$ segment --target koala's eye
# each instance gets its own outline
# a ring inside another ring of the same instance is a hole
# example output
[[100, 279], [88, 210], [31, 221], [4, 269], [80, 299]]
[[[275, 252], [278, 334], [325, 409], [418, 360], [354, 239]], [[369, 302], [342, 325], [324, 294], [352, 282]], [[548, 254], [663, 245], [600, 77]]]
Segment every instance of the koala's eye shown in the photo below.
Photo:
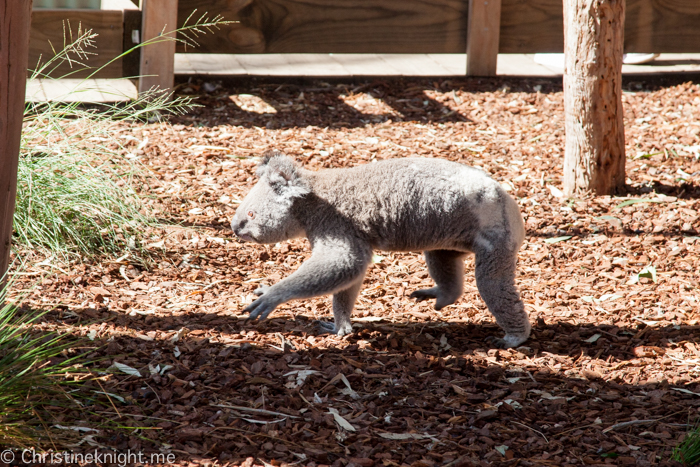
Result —
[[255, 212], [251, 210], [247, 212], [247, 217], [251, 218], [249, 219], [254, 219], [255, 217]]

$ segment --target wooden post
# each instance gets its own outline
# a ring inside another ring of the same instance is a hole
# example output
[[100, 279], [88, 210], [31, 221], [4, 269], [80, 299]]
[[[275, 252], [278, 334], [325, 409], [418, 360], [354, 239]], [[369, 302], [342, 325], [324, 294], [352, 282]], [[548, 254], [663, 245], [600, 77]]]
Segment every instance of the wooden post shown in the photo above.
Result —
[[568, 197], [578, 192], [591, 191], [597, 195], [615, 194], [624, 188], [625, 178], [625, 148], [622, 99], [621, 76], [623, 49], [625, 0], [564, 0], [564, 36], [565, 46], [564, 95], [566, 137], [564, 167], [564, 192]]
[[0, 0], [0, 177], [0, 286], [4, 285], [4, 279], [9, 264], [17, 183], [17, 177], [20, 142], [25, 104], [25, 94], [27, 74], [30, 25], [32, 6], [32, 0]]
[[[174, 84], [174, 68], [175, 40], [162, 38], [164, 39], [141, 48], [139, 88], [140, 94], [154, 87], [170, 92]], [[160, 36], [164, 32], [174, 31], [177, 27], [177, 18], [178, 0], [142, 0], [142, 19], [141, 42]], [[170, 33], [170, 37], [174, 38], [174, 33]]]
[[496, 76], [497, 60], [499, 46], [501, 6], [501, 0], [469, 0], [467, 35], [467, 68], [466, 75], [471, 76]]

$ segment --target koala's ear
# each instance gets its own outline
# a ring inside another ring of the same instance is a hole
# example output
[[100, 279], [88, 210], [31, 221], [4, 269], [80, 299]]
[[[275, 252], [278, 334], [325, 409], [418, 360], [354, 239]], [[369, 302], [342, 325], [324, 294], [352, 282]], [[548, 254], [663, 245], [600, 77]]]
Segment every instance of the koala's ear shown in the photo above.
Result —
[[257, 169], [258, 175], [265, 178], [271, 187], [278, 193], [290, 197], [301, 197], [307, 194], [311, 191], [306, 180], [304, 180], [296, 163], [290, 158], [278, 151], [267, 151], [263, 154], [263, 158]]
[[256, 175], [261, 178], [266, 174], [269, 167], [271, 161], [275, 158], [286, 158], [285, 154], [280, 151], [276, 150], [266, 150], [262, 155], [259, 163], [256, 169]]

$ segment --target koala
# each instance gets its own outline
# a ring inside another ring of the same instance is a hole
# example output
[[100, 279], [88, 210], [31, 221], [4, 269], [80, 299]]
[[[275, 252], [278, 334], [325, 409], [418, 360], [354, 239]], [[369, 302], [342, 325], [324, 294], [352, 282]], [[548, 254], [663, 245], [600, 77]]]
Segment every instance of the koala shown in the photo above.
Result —
[[244, 309], [251, 319], [265, 319], [277, 306], [290, 300], [332, 294], [334, 323], [319, 323], [321, 330], [342, 336], [353, 332], [350, 317], [374, 249], [393, 251], [423, 251], [434, 287], [414, 291], [410, 297], [418, 300], [435, 299], [435, 309], [439, 310], [455, 302], [463, 294], [464, 256], [471, 253], [475, 254], [475, 274], [478, 291], [505, 334], [504, 338], [490, 338], [490, 344], [500, 348], [517, 347], [529, 338], [531, 326], [518, 290], [514, 283], [517, 253], [524, 239], [524, 223], [516, 203], [499, 184], [481, 170], [441, 159], [413, 158], [391, 159], [348, 168], [313, 171], [304, 169], [292, 159], [277, 151], [265, 151], [256, 171], [259, 180], [241, 203], [231, 222], [232, 231], [242, 240], [264, 244], [272, 244], [299, 237], [308, 237], [312, 247], [312, 256], [291, 275], [271, 286], [263, 286], [254, 292], [260, 297]]

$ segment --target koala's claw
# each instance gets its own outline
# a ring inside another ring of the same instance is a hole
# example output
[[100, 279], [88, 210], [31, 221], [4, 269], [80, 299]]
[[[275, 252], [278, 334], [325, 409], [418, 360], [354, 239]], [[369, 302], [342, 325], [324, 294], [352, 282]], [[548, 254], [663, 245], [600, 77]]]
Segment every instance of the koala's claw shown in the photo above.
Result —
[[248, 320], [254, 320], [259, 317], [260, 321], [266, 319], [269, 314], [276, 308], [277, 304], [266, 298], [266, 296], [262, 296], [262, 297], [256, 300], [248, 306], [244, 308], [243, 312], [248, 312], [249, 314]]
[[271, 286], [267, 285], [261, 285], [260, 287], [256, 289], [253, 293], [258, 296], [261, 296], [268, 292]]

